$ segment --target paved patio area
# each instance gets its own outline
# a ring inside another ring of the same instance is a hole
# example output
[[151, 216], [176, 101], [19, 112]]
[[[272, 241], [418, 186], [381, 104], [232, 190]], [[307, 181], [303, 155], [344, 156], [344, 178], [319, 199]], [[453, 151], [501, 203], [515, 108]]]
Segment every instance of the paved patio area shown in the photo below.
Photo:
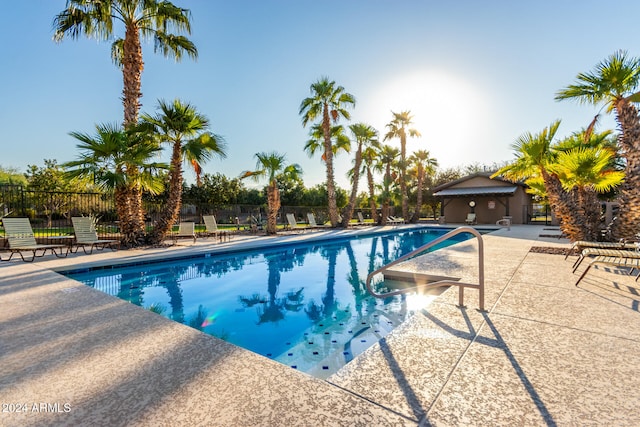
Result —
[[[486, 289], [485, 312], [477, 311], [478, 293], [474, 289], [465, 291], [466, 308], [457, 307], [458, 288], [450, 288], [426, 309], [418, 313], [326, 381], [320, 380], [102, 293], [57, 274], [55, 269], [179, 256], [197, 252], [227, 251], [245, 245], [273, 245], [292, 241], [333, 237], [355, 231], [316, 232], [273, 237], [247, 238], [219, 244], [212, 239], [167, 248], [74, 255], [62, 260], [50, 257], [29, 264], [19, 261], [0, 264], [0, 426], [82, 425], [134, 426], [271, 426], [532, 425], [640, 425], [638, 371], [640, 364], [640, 285], [622, 271], [606, 267], [593, 268], [578, 288], [573, 286], [584, 266], [575, 275], [570, 271], [574, 257], [529, 252], [532, 246], [569, 247], [566, 240], [539, 236], [555, 233], [540, 226], [512, 226], [484, 236]], [[420, 271], [477, 280], [477, 258], [474, 239], [424, 256], [402, 266], [407, 271]]]

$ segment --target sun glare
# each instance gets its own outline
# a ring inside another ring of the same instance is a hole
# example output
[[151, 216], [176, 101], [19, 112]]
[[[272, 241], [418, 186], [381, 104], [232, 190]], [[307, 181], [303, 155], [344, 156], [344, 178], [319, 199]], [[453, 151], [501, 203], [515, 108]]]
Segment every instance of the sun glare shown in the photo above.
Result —
[[[385, 125], [392, 119], [391, 111], [398, 112], [408, 110], [412, 112], [414, 127], [423, 135], [419, 143], [409, 140], [407, 144], [408, 152], [426, 148], [442, 165], [448, 166], [474, 162], [476, 157], [487, 149], [479, 146], [478, 135], [487, 132], [491, 109], [487, 97], [483, 95], [481, 89], [460, 77], [448, 72], [436, 70], [409, 73], [390, 81], [380, 87], [373, 100], [368, 116], [371, 124], [383, 134], [386, 130]], [[391, 144], [398, 143], [391, 140]]]

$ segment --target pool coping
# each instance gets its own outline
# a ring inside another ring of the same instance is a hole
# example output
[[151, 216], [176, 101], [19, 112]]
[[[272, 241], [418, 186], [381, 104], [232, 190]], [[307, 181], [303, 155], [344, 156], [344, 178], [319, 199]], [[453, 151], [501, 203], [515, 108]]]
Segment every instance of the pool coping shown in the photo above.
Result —
[[[527, 250], [536, 243], [567, 248], [567, 241], [539, 237], [542, 226], [514, 226], [486, 235], [487, 259], [487, 267], [489, 308], [486, 314], [474, 311], [471, 291], [466, 310], [456, 307], [457, 294], [453, 288], [445, 292], [428, 311], [416, 315], [328, 381], [319, 380], [86, 287], [52, 271], [65, 265], [66, 260], [42, 259], [33, 263], [0, 263], [0, 325], [0, 402], [46, 403], [43, 411], [0, 413], [2, 425], [427, 425], [505, 425], [522, 423], [530, 425], [612, 423], [622, 425], [638, 425], [640, 393], [633, 385], [633, 370], [640, 361], [640, 339], [632, 326], [638, 324], [638, 298], [622, 291], [635, 285], [624, 276], [613, 276], [622, 290], [610, 292], [611, 272], [595, 270], [580, 288], [574, 288], [569, 260], [556, 255], [532, 254]], [[145, 338], [127, 327], [133, 318], [155, 333]], [[85, 256], [107, 263], [124, 253], [103, 253]], [[160, 258], [183, 248], [151, 250]], [[447, 251], [454, 264], [467, 254]], [[67, 316], [76, 308], [78, 315]]]

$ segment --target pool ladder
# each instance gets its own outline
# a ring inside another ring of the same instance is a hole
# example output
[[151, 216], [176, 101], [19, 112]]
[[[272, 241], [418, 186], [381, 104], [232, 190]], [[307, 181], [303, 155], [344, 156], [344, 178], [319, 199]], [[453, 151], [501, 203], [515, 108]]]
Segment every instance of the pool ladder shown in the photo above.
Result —
[[[392, 296], [411, 292], [423, 289], [431, 289], [446, 286], [454, 285], [459, 287], [459, 306], [464, 308], [464, 288], [474, 288], [479, 290], [479, 310], [484, 312], [484, 255], [483, 240], [481, 234], [472, 227], [463, 226], [455, 229], [434, 240], [370, 273], [367, 277], [366, 282], [367, 291], [376, 298], [386, 298]], [[446, 279], [424, 284], [420, 284], [414, 287], [400, 289], [384, 293], [378, 293], [372, 288], [371, 283], [374, 276], [383, 272], [393, 266], [409, 259], [416, 257], [436, 245], [462, 233], [470, 233], [478, 239], [478, 250], [479, 264], [478, 283], [477, 284], [461, 282], [456, 280]]]

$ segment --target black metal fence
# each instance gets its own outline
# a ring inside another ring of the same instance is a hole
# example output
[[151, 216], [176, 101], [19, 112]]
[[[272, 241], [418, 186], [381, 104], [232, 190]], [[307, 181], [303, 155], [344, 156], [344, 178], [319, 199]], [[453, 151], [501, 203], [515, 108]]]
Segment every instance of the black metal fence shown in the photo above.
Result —
[[[58, 192], [28, 190], [18, 185], [0, 185], [0, 216], [28, 217], [36, 234], [44, 237], [72, 233], [71, 216], [90, 216], [95, 217], [99, 234], [104, 237], [115, 236], [118, 231], [118, 223], [113, 196], [105, 193]], [[203, 224], [202, 215], [215, 215], [219, 225], [241, 229], [250, 228], [250, 224], [263, 224], [266, 220], [267, 206], [238, 204], [228, 205], [204, 204], [183, 198], [179, 221], [192, 221], [198, 224]], [[286, 214], [293, 213], [299, 223], [307, 222], [307, 213], [312, 212], [319, 224], [328, 221], [328, 212], [326, 207], [292, 206], [282, 206], [278, 214], [278, 223], [287, 224]], [[152, 227], [163, 208], [162, 202], [145, 202], [145, 209], [147, 226]], [[364, 218], [371, 218], [370, 209], [356, 209], [362, 213]]]

